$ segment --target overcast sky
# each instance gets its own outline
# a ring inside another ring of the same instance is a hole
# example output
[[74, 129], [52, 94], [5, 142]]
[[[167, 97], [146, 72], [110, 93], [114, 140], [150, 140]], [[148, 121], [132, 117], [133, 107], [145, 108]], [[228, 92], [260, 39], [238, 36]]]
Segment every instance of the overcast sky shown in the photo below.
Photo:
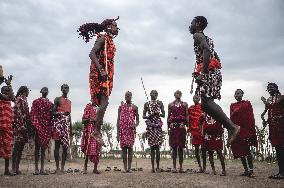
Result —
[[[119, 35], [114, 39], [117, 49], [115, 60], [115, 69], [114, 86], [106, 114], [105, 120], [115, 125], [117, 116], [117, 109], [127, 90], [132, 91], [133, 95], [133, 101], [139, 108], [141, 118], [143, 105], [146, 100], [140, 79], [142, 75], [148, 93], [155, 88], [159, 93], [159, 100], [163, 101], [165, 106], [174, 99], [173, 93], [178, 89], [183, 92], [183, 100], [192, 105], [192, 97], [190, 93], [191, 75], [194, 67], [195, 57], [193, 50], [193, 40], [188, 31], [188, 27], [194, 16], [202, 15], [207, 17], [209, 24], [204, 33], [214, 39], [215, 49], [219, 55], [222, 63], [223, 85], [221, 92], [222, 98], [219, 103], [228, 115], [230, 103], [235, 102], [233, 95], [236, 88], [241, 88], [245, 91], [244, 99], [250, 100], [253, 105], [257, 124], [261, 126], [260, 115], [265, 107], [260, 100], [261, 95], [267, 97], [266, 86], [268, 81], [277, 83], [282, 91], [284, 87], [283, 61], [284, 47], [284, 0], [255, 0], [247, 1], [233, 0], [229, 1], [213, 0], [181, 0], [177, 1], [171, 0], [140, 1], [136, 0], [80, 0], [45, 0], [0, 0], [0, 62], [3, 66], [5, 75], [14, 74], [14, 79], [13, 83], [15, 91], [22, 85], [27, 85], [31, 90], [29, 98], [29, 104], [40, 96], [39, 89], [46, 85], [50, 91], [49, 98], [53, 101], [55, 97], [61, 95], [60, 86], [65, 82], [71, 87], [69, 96], [72, 101], [72, 120], [76, 121], [81, 119], [84, 107], [90, 100], [88, 79], [90, 60], [88, 56], [94, 43], [94, 39], [86, 44], [78, 35], [76, 31], [81, 24], [88, 22], [101, 22], [107, 18], [115, 18], [119, 15], [118, 27], [121, 29]], [[145, 131], [145, 124], [142, 119], [138, 132]]]

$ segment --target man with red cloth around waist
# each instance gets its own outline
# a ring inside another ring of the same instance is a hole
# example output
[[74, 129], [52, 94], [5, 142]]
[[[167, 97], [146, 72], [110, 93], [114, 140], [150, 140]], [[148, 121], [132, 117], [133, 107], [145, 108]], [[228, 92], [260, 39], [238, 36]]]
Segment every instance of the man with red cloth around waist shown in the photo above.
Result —
[[[266, 101], [264, 97], [262, 97], [262, 99], [265, 105], [265, 109], [263, 113], [261, 115], [263, 121], [264, 129], [268, 123], [269, 127], [269, 139], [271, 143], [272, 146], [275, 147], [276, 153], [276, 158], [278, 163], [279, 171], [277, 174], [269, 176], [269, 178], [274, 179], [284, 179], [284, 97], [280, 92], [278, 89], [278, 85], [274, 83], [268, 83], [267, 88], [267, 90], [270, 95], [270, 96]], [[264, 116], [268, 111], [268, 117], [267, 122], [264, 117]]]
[[[5, 161], [5, 168], [4, 175], [13, 175], [9, 170], [9, 160], [11, 157], [12, 150], [13, 132], [12, 124], [13, 118], [13, 112], [11, 104], [11, 102], [15, 100], [15, 98], [11, 84], [12, 76], [9, 76], [7, 80], [3, 77], [3, 82], [5, 81], [6, 82], [6, 86], [1, 87], [0, 100], [0, 157], [4, 159]], [[2, 84], [1, 82], [0, 80], [0, 84]]]
[[84, 169], [83, 174], [87, 174], [87, 168], [88, 160], [89, 160], [94, 163], [93, 173], [95, 174], [99, 174], [100, 173], [97, 168], [98, 166], [99, 161], [101, 152], [101, 144], [95, 140], [94, 135], [94, 122], [96, 117], [97, 109], [98, 108], [94, 100], [92, 100], [92, 103], [86, 105], [82, 119], [82, 123], [84, 124], [84, 127], [82, 131], [81, 148], [82, 151], [85, 155], [86, 156], [84, 165]]
[[[53, 117], [52, 122], [52, 136], [55, 141], [54, 157], [56, 162], [56, 174], [60, 174], [64, 173], [65, 162], [67, 157], [67, 150], [69, 147], [71, 143], [71, 136], [70, 136], [72, 132], [71, 117], [71, 102], [67, 97], [67, 96], [69, 92], [69, 87], [66, 83], [61, 86], [62, 96], [60, 97], [55, 98], [54, 103], [52, 110]], [[62, 145], [61, 169], [59, 169], [59, 153], [60, 145]]]
[[190, 133], [192, 138], [192, 145], [194, 146], [195, 150], [195, 156], [197, 160], [199, 167], [199, 171], [197, 172], [203, 172], [203, 170], [201, 166], [200, 155], [200, 147], [202, 143], [202, 137], [201, 133], [199, 129], [199, 119], [202, 114], [202, 108], [200, 102], [199, 104], [200, 98], [198, 95], [194, 95], [193, 98], [194, 105], [193, 105], [188, 108], [189, 120], [188, 129], [188, 133]]
[[222, 172], [221, 172], [220, 176], [226, 176], [224, 157], [222, 153], [223, 147], [223, 139], [222, 139], [224, 131], [223, 126], [218, 122], [208, 115], [204, 113], [203, 114], [200, 118], [199, 125], [199, 126], [203, 136], [202, 151], [203, 167], [203, 171], [206, 172], [206, 151], [207, 151], [209, 155], [209, 159], [211, 166], [213, 174], [213, 175], [217, 175], [215, 168], [214, 162], [214, 158], [213, 156], [215, 150], [217, 154], [217, 155], [220, 160], [222, 168]]
[[117, 141], [120, 142], [120, 146], [122, 150], [122, 155], [124, 168], [124, 172], [128, 173], [132, 173], [131, 169], [133, 154], [133, 147], [135, 140], [136, 132], [136, 128], [139, 124], [139, 118], [138, 107], [132, 103], [132, 93], [128, 90], [125, 94], [125, 102], [121, 102], [121, 106], [120, 104], [118, 111], [117, 126]]
[[253, 146], [257, 147], [257, 138], [255, 126], [255, 122], [253, 110], [252, 106], [250, 102], [246, 100], [242, 100], [244, 92], [240, 89], [237, 89], [234, 96], [237, 101], [236, 103], [232, 103], [230, 107], [230, 119], [236, 124], [240, 126], [240, 132], [235, 141], [233, 141], [231, 147], [234, 157], [235, 158], [241, 158], [242, 163], [245, 171], [240, 175], [242, 176], [254, 177], [253, 168], [253, 157], [250, 150], [250, 147]]
[[[48, 93], [48, 89], [47, 87], [43, 87], [40, 92], [43, 96], [33, 101], [30, 114], [31, 118], [32, 124], [35, 128], [35, 154], [34, 152], [35, 160], [35, 170], [34, 175], [48, 175], [48, 174], [44, 169], [45, 152], [50, 142], [52, 131], [51, 133], [51, 129], [52, 123], [51, 125], [52, 115], [52, 108], [53, 104], [52, 103], [47, 97]], [[40, 171], [38, 167], [39, 158], [41, 155], [41, 166]]]
[[174, 94], [175, 98], [175, 101], [174, 101], [168, 105], [168, 118], [167, 118], [169, 137], [169, 144], [172, 149], [173, 167], [173, 173], [177, 172], [176, 166], [176, 162], [177, 154], [179, 157], [179, 163], [180, 167], [179, 172], [182, 173], [184, 172], [182, 167], [183, 163], [183, 151], [185, 147], [186, 141], [186, 128], [188, 124], [188, 106], [186, 102], [181, 101], [182, 94], [181, 91], [177, 90]]

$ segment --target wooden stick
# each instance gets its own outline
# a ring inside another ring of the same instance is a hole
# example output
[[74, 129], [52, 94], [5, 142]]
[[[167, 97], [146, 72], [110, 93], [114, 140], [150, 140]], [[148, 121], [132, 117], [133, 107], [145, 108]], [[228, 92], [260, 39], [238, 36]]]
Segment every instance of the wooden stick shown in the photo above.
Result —
[[[191, 87], [190, 94], [194, 93], [193, 92], [193, 88], [194, 82], [195, 79], [193, 75], [192, 74], [192, 78]], [[195, 72], [197, 63], [195, 61], [195, 65], [194, 67], [193, 74]]]

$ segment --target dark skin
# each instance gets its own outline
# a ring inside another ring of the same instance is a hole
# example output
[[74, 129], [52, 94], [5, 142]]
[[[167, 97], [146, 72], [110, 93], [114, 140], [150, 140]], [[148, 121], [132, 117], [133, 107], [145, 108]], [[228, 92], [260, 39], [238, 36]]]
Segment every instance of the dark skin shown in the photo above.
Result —
[[[240, 175], [243, 176], [253, 176], [254, 172], [253, 174], [253, 157], [251, 153], [247, 156], [243, 157], [241, 157], [241, 161], [243, 165], [245, 171]], [[241, 102], [243, 97], [243, 93], [244, 94], [242, 90], [236, 90], [234, 96], [237, 102]], [[249, 166], [249, 170], [248, 168]]]
[[[263, 129], [265, 129], [268, 123], [267, 119], [266, 121], [265, 118], [266, 117], [264, 117], [268, 110], [269, 104], [269, 100], [271, 100], [271, 98], [277, 96], [278, 94], [278, 99], [276, 101], [276, 105], [284, 107], [283, 106], [283, 95], [282, 95], [278, 92], [277, 88], [276, 88], [272, 85], [268, 85], [267, 88], [267, 90], [270, 95], [270, 96], [267, 100], [263, 97], [261, 97], [261, 99], [265, 105], [265, 109], [263, 113], [262, 112], [261, 117], [263, 121]], [[269, 176], [269, 178], [276, 179], [283, 179], [284, 177], [284, 173], [283, 175], [280, 171], [280, 166], [279, 169], [279, 173]], [[277, 157], [278, 165], [280, 164], [280, 160], [282, 160], [280, 156], [278, 155], [275, 156]], [[277, 146], [275, 147], [276, 151], [276, 153], [277, 155]]]
[[[221, 107], [214, 102], [214, 99], [209, 98], [205, 96], [201, 96], [201, 104], [205, 113], [209, 115], [219, 122], [228, 130], [229, 136], [228, 141], [228, 145], [230, 145], [236, 138], [240, 130], [240, 127], [234, 124], [227, 116], [223, 111]], [[193, 19], [191, 23], [190, 29], [190, 33], [193, 34], [193, 38], [195, 43], [199, 45], [203, 52], [203, 66], [201, 74], [199, 76], [193, 75], [196, 79], [196, 81], [198, 85], [202, 85], [203, 83], [203, 74], [207, 73], [208, 66], [210, 62], [210, 49], [205, 37], [201, 28], [201, 23], [199, 22], [195, 19]], [[216, 58], [219, 59], [219, 58], [216, 52]]]
[[7, 79], [3, 77], [3, 82], [5, 82], [8, 88], [3, 92], [5, 93], [0, 93], [0, 100], [10, 101], [14, 101], [15, 99], [15, 98], [12, 87], [11, 83], [12, 81], [13, 76], [11, 74]]
[[[201, 167], [200, 154], [200, 146], [198, 145], [194, 145], [195, 151], [195, 156], [199, 166], [199, 172], [203, 172], [203, 168]], [[196, 95], [193, 96], [193, 101], [195, 105], [198, 105], [200, 101], [200, 97]], [[190, 123], [189, 124], [190, 126]]]
[[[89, 55], [90, 58], [92, 62], [91, 63], [95, 64], [95, 65], [97, 69], [100, 73], [102, 80], [107, 80], [107, 73], [104, 66], [103, 68], [100, 64], [97, 56], [96, 53], [100, 51], [104, 48], [105, 42], [105, 38], [103, 37], [101, 37], [97, 39]], [[99, 107], [97, 113], [96, 119], [94, 124], [95, 128], [95, 136], [100, 138], [101, 126], [103, 122], [104, 115], [108, 105], [109, 97], [104, 95], [101, 95], [100, 98], [100, 102]], [[111, 25], [104, 31], [106, 31], [108, 35], [115, 36], [118, 34], [118, 29], [117, 25], [115, 21], [113, 21]]]
[[[262, 95], [261, 99], [262, 101], [265, 105], [265, 109], [263, 113], [261, 114], [261, 118], [263, 122], [263, 129], [265, 129], [267, 125], [267, 122], [264, 117], [268, 110], [268, 100], [272, 97], [276, 96], [278, 93], [276, 92], [278, 92], [276, 88], [272, 86], [268, 86], [267, 89], [267, 90], [270, 95], [270, 97], [266, 100]], [[280, 95], [277, 100], [276, 102], [276, 106], [277, 105], [284, 107], [283, 103], [284, 99], [284, 96], [282, 95]]]
[[[15, 100], [15, 98], [11, 84], [12, 78], [12, 76], [9, 76], [7, 80], [3, 79], [3, 82], [4, 80], [7, 86], [2, 88], [1, 91], [0, 96], [0, 100], [11, 101], [11, 102]], [[3, 160], [5, 160], [5, 166], [4, 175], [12, 175], [12, 174], [9, 169], [9, 158]]]
[[[15, 142], [14, 144], [12, 156], [12, 175], [16, 175], [21, 174], [21, 171], [19, 171], [19, 165], [21, 160], [22, 152], [24, 148], [25, 142]], [[27, 97], [28, 97], [29, 93], [29, 90], [27, 90], [27, 91], [20, 94], [21, 95]], [[29, 121], [28, 123], [30, 123]]]
[[[45, 172], [44, 167], [45, 154], [46, 148], [42, 148], [40, 145], [40, 142], [38, 138], [38, 135], [36, 135], [35, 140], [35, 150], [34, 154], [35, 158], [35, 171], [34, 175], [47, 175], [49, 174]], [[43, 87], [40, 92], [42, 94], [42, 98], [47, 98], [49, 92], [47, 87]], [[41, 159], [41, 163], [40, 172], [39, 169], [38, 164], [39, 162], [39, 156]]]
[[[122, 155], [124, 167], [124, 172], [132, 173], [131, 168], [133, 156], [133, 148], [131, 147], [127, 147], [127, 146], [122, 148]], [[126, 92], [125, 94], [125, 98], [126, 104], [133, 107], [135, 112], [135, 117], [136, 123], [133, 128], [136, 128], [139, 124], [139, 117], [138, 108], [136, 105], [132, 104], [132, 93], [130, 92]], [[120, 139], [119, 135], [120, 129], [119, 124], [121, 112], [121, 105], [118, 110], [117, 127], [117, 141], [120, 142], [119, 137]]]
[[[59, 167], [59, 151], [61, 143], [60, 140], [55, 140], [54, 159], [55, 157], [56, 165], [56, 173], [59, 174], [64, 173], [64, 169], [67, 156], [67, 148], [62, 148], [61, 169]], [[55, 116], [59, 115], [61, 113], [57, 111], [57, 109], [60, 105], [60, 97], [56, 97], [54, 101], [54, 104], [52, 110], [52, 114]], [[65, 84], [61, 87], [62, 95], [61, 97], [66, 98], [69, 92], [69, 86]], [[69, 112], [65, 112], [64, 115], [70, 115], [70, 113]], [[72, 130], [71, 120], [70, 123], [70, 130]], [[72, 143], [72, 138], [69, 139], [71, 139], [70, 143]]]
[[[90, 123], [92, 123], [92, 125], [95, 121], [95, 119], [93, 118], [82, 118], [82, 122], [85, 126], [86, 125]], [[86, 156], [84, 165], [84, 169], [83, 174], [87, 174], [88, 157], [89, 156]], [[96, 174], [100, 174], [100, 173], [97, 168], [98, 166], [98, 164], [96, 163], [94, 163], [93, 173]], [[92, 99], [92, 106], [96, 107], [96, 105], [94, 101]]]
[[[173, 172], [176, 172], [176, 164], [177, 154], [179, 157], [180, 172], [183, 172], [183, 166], [182, 168], [183, 162], [183, 148], [179, 148], [173, 147], [175, 148], [172, 148], [173, 167]], [[170, 116], [172, 113], [172, 108], [174, 105], [174, 103], [180, 103], [181, 101], [182, 93], [180, 91], [176, 91], [174, 94], [175, 98], [175, 101], [169, 104], [168, 107], [168, 116], [167, 120], [168, 128], [168, 135], [171, 126], [169, 120]], [[188, 104], [184, 102], [183, 103], [183, 104], [186, 108], [185, 112], [186, 116], [186, 125], [188, 125], [189, 119], [188, 108]]]
[[[222, 176], [226, 176], [225, 162], [224, 161], [225, 159], [222, 153], [222, 150], [216, 150], [217, 155], [221, 163], [222, 170], [221, 175]], [[209, 156], [209, 161], [212, 169], [212, 173], [215, 175], [217, 174], [216, 171], [214, 163], [214, 150], [212, 151], [207, 151]], [[201, 132], [203, 136], [204, 133], [202, 128], [203, 126], [205, 120], [206, 122], [206, 118], [204, 113], [200, 119], [199, 124], [199, 129]], [[206, 157], [206, 152], [203, 148], [202, 150], [202, 154], [203, 166], [203, 172], [206, 172], [206, 161], [207, 155]]]
[[[160, 172], [160, 167], [159, 169], [160, 163], [160, 146], [152, 146], [150, 147], [151, 155], [151, 160], [152, 170], [153, 174], [157, 169], [157, 172]], [[157, 100], [157, 103], [158, 103], [161, 110], [161, 113], [159, 114], [155, 114], [163, 118], [165, 117], [165, 112], [163, 103], [160, 101], [158, 101], [157, 99], [158, 95], [158, 92], [156, 90], [152, 90], [150, 93], [151, 101], [155, 101]], [[147, 112], [149, 111], [149, 106], [147, 101], [144, 105], [143, 114], [143, 119], [149, 119], [151, 116], [151, 114], [147, 116]], [[155, 159], [156, 157], [156, 162], [157, 168], [155, 171]]]

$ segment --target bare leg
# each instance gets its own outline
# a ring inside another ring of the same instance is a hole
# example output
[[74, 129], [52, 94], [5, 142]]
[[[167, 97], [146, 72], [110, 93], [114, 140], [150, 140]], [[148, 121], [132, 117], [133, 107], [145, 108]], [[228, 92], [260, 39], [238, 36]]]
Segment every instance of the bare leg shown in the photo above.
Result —
[[128, 148], [128, 172], [131, 172], [132, 163], [133, 155], [133, 148], [129, 147], [131, 148]]
[[12, 157], [12, 169], [13, 173], [16, 173], [16, 167], [17, 159], [19, 148], [19, 143], [17, 142], [16, 141], [13, 148]]
[[202, 172], [203, 171], [201, 165], [200, 154], [199, 145], [194, 145], [195, 149], [195, 156], [199, 166], [199, 172]]
[[4, 174], [6, 175], [10, 175], [9, 166], [9, 159], [5, 159], [5, 169]]
[[67, 158], [67, 152], [68, 148], [63, 148], [62, 154], [61, 167], [61, 171], [64, 172], [65, 163]]
[[183, 148], [178, 148], [179, 163], [180, 167], [180, 172], [183, 172]]
[[17, 174], [21, 174], [20, 170], [19, 172], [19, 167], [22, 155], [22, 152], [24, 148], [25, 143], [24, 142], [20, 142], [19, 144], [19, 148], [18, 152], [19, 152], [17, 157], [16, 168], [16, 172]]
[[40, 173], [46, 175], [48, 174], [45, 172], [44, 164], [45, 160], [45, 153], [46, 149], [42, 148], [41, 149], [41, 164]]
[[88, 156], [86, 156], [84, 164], [84, 169], [83, 174], [87, 174], [87, 168], [88, 160]]
[[206, 154], [206, 150], [202, 148], [201, 149], [202, 154], [203, 168], [203, 172], [207, 171], [206, 170], [206, 158], [207, 158]]
[[172, 148], [172, 152], [173, 166], [173, 170], [175, 171], [176, 170], [176, 166], [177, 152], [177, 148]]
[[97, 134], [101, 132], [101, 124], [102, 124], [105, 113], [106, 110], [109, 103], [108, 100], [110, 99], [106, 96], [101, 96], [99, 107], [97, 111], [96, 117], [95, 128], [95, 134]]
[[35, 161], [35, 170], [34, 175], [38, 175], [39, 173], [39, 169], [38, 164], [40, 155], [39, 151], [40, 153], [40, 146], [39, 141], [37, 136], [36, 135], [35, 142], [35, 149], [34, 153]]
[[152, 146], [150, 148], [151, 155], [151, 159], [152, 171], [154, 174], [155, 170], [154, 164], [155, 160], [155, 148], [156, 147]]
[[160, 165], [160, 147], [158, 146], [156, 146], [156, 160], [157, 168], [160, 172], [159, 163]]
[[221, 176], [226, 176], [226, 171], [225, 166], [224, 157], [221, 150], [215, 152], [217, 152], [217, 155], [220, 160], [222, 168], [222, 171]]
[[219, 122], [228, 130], [229, 136], [228, 140], [228, 144], [232, 144], [230, 143], [235, 140], [237, 135], [238, 135], [239, 131], [240, 128], [233, 123], [227, 116], [223, 111], [221, 107], [214, 102], [215, 101], [211, 99], [203, 96], [202, 98], [201, 96], [201, 103], [203, 107], [204, 112], [205, 112], [209, 115], [214, 119]]
[[127, 147], [123, 147], [125, 148], [122, 148], [122, 156], [123, 160], [124, 170], [126, 173], [128, 171], [127, 164]]
[[254, 169], [253, 164], [253, 157], [251, 153], [247, 156], [247, 159], [249, 168], [249, 172], [252, 176], [253, 174], [253, 167]]
[[245, 172], [240, 175], [242, 176], [247, 176], [248, 174], [248, 167], [246, 157], [241, 157], [241, 161], [245, 171], [243, 171]]
[[99, 163], [94, 163], [94, 167], [93, 172], [95, 174], [100, 174], [100, 173], [97, 168], [98, 164]]
[[214, 164], [214, 158], [213, 157], [214, 151], [208, 151], [210, 164], [212, 169], [213, 174], [216, 175], [216, 172]]
[[60, 171], [59, 166], [59, 156], [60, 142], [59, 140], [55, 140], [55, 143], [54, 156], [56, 164], [56, 169], [57, 173]]

